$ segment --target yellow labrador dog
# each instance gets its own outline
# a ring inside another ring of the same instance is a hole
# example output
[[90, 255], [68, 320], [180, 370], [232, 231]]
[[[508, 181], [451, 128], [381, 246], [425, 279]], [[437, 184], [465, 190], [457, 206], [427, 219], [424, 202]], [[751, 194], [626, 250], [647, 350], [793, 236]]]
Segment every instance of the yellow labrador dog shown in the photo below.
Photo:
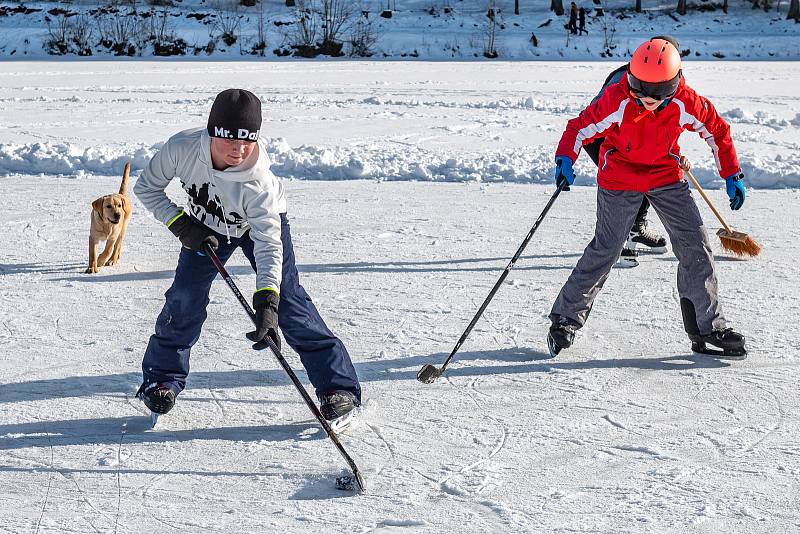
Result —
[[[125, 166], [119, 193], [106, 195], [92, 202], [91, 221], [89, 239], [89, 265], [85, 273], [97, 273], [100, 266], [108, 266], [116, 264], [119, 259], [128, 223], [132, 214], [132, 204], [127, 195], [127, 186], [130, 169], [130, 161]], [[97, 245], [102, 241], [107, 242], [103, 251], [97, 258]]]

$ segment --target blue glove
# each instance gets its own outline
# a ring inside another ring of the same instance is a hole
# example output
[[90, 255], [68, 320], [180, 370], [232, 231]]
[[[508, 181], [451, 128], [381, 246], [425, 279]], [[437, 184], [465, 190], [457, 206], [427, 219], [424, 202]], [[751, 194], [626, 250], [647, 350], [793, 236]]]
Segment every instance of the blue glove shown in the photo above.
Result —
[[566, 183], [563, 191], [568, 191], [570, 185], [574, 184], [575, 177], [573, 169], [573, 163], [571, 159], [565, 156], [558, 156], [556, 158], [555, 181], [557, 186], [561, 186], [565, 181]]
[[737, 173], [726, 178], [725, 177], [726, 184], [726, 188], [730, 201], [730, 206], [732, 210], [738, 210], [743, 206], [746, 195], [742, 180], [744, 174], [738, 171]]

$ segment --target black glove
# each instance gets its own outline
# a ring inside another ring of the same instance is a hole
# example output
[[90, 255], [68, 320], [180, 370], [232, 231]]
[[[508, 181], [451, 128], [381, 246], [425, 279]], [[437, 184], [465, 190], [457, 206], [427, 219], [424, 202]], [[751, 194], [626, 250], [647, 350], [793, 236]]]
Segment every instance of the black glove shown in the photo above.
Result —
[[276, 291], [270, 290], [262, 290], [256, 292], [253, 297], [253, 306], [256, 316], [256, 330], [246, 334], [246, 338], [256, 343], [252, 346], [256, 350], [262, 350], [269, 346], [265, 338], [269, 337], [280, 351], [281, 345], [278, 333], [278, 307], [280, 299], [279, 295]]
[[203, 253], [205, 243], [208, 243], [215, 252], [218, 247], [219, 243], [212, 230], [183, 212], [168, 225], [169, 230], [179, 239], [185, 248]]

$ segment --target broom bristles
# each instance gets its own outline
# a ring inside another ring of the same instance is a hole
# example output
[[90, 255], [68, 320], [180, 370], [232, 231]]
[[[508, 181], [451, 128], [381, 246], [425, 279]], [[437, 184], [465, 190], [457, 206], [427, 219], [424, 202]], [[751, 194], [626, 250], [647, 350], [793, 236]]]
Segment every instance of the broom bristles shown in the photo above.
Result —
[[762, 248], [753, 238], [748, 235], [743, 239], [738, 239], [724, 234], [719, 236], [722, 248], [727, 251], [737, 256], [746, 256], [753, 257], [758, 256]]

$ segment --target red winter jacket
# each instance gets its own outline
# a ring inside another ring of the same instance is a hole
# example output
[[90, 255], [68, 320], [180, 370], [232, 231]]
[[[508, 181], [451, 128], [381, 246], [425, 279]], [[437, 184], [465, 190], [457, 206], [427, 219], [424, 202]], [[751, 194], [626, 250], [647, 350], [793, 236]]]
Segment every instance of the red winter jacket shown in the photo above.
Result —
[[678, 139], [684, 130], [696, 131], [711, 147], [720, 176], [727, 177], [739, 171], [739, 164], [730, 134], [730, 127], [717, 113], [710, 101], [698, 94], [681, 80], [675, 96], [662, 108], [653, 112], [647, 111], [630, 96], [626, 77], [608, 87], [599, 98], [582, 111], [579, 116], [570, 120], [557, 148], [556, 156], [568, 156], [574, 163], [582, 146], [599, 137], [605, 137], [599, 152], [597, 183], [600, 187], [612, 190], [633, 190], [643, 192], [679, 181], [683, 178], [683, 172], [678, 165], [680, 154]]

